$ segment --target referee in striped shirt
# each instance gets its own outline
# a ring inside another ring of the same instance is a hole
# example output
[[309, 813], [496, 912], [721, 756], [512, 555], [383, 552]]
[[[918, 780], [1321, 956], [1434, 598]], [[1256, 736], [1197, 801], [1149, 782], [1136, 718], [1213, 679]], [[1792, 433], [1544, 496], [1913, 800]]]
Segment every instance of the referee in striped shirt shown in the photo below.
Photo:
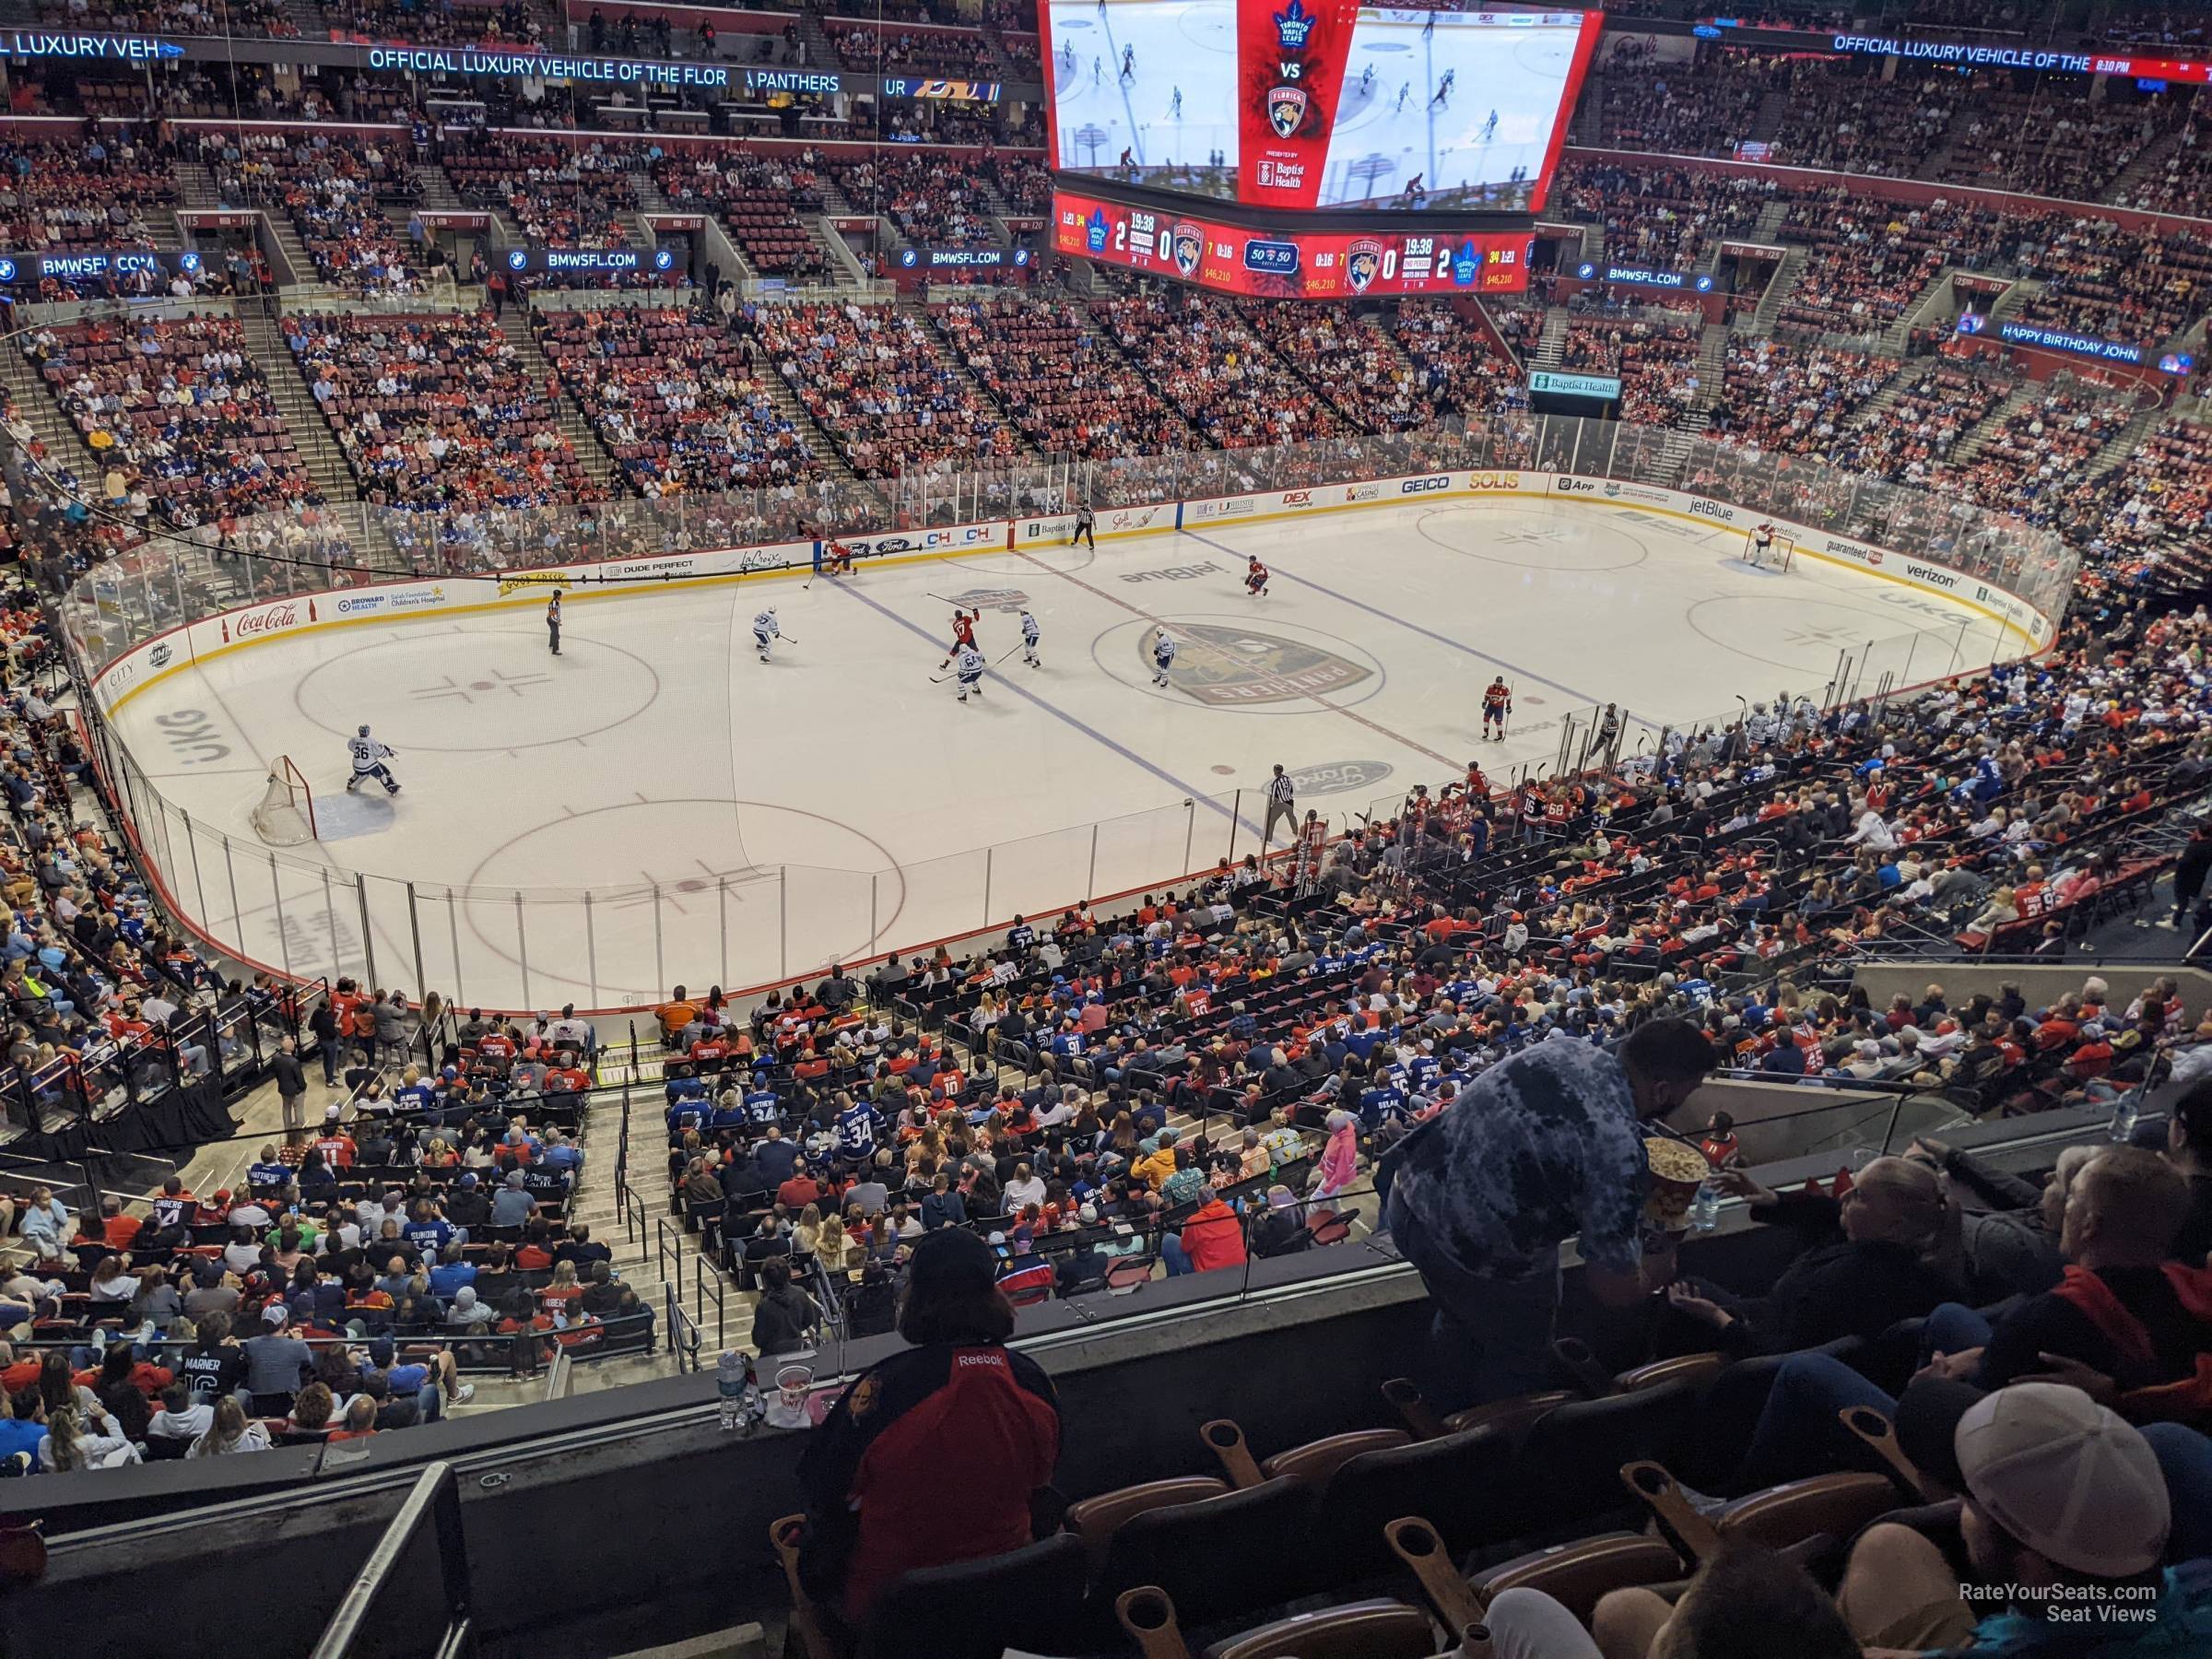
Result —
[[1279, 818], [1288, 825], [1286, 841], [1295, 841], [1297, 830], [1294, 797], [1294, 782], [1278, 762], [1273, 766], [1273, 776], [1266, 791], [1268, 804], [1263, 833], [1263, 848], [1271, 844], [1274, 827]]

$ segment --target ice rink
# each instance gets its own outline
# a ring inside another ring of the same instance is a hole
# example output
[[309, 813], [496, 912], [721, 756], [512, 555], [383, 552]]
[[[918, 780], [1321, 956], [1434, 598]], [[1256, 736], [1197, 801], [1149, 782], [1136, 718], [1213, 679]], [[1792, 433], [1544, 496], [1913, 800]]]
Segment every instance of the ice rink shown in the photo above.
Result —
[[[1849, 651], [1864, 692], [2018, 653], [2024, 641], [1979, 612], [1874, 573], [1800, 556], [1788, 573], [1745, 567], [1741, 533], [1605, 503], [1469, 500], [1106, 540], [1100, 547], [991, 553], [869, 570], [843, 582], [787, 576], [690, 590], [573, 593], [559, 659], [533, 607], [313, 630], [229, 653], [154, 682], [122, 706], [116, 725], [172, 811], [150, 841], [182, 911], [252, 959], [314, 973], [337, 966], [416, 993], [434, 987], [485, 1005], [623, 1006], [653, 1000], [671, 982], [752, 984], [1147, 884], [1256, 847], [1261, 790], [1279, 760], [1335, 826], [1479, 758], [1494, 778], [1558, 755], [1562, 720], [1618, 700], [1631, 717], [1624, 751], [1653, 743], [1660, 727], [1735, 716], [1737, 699], [1822, 691]], [[248, 823], [277, 756], [293, 759], [313, 787], [321, 840], [272, 853]], [[981, 646], [999, 664], [969, 705], [937, 684], [952, 600], [982, 605]], [[402, 795], [346, 794], [347, 739], [362, 721], [394, 749]], [[1516, 693], [1511, 739], [1479, 741], [1479, 691], [1501, 673]], [[1170, 689], [1151, 686], [1147, 637], [1162, 621], [1183, 641]], [[759, 664], [748, 623], [769, 603], [793, 639]], [[1026, 602], [1042, 624], [1041, 668], [1022, 666], [1014, 613]], [[1272, 594], [1250, 601], [1241, 585], [1247, 552], [1272, 567]]]

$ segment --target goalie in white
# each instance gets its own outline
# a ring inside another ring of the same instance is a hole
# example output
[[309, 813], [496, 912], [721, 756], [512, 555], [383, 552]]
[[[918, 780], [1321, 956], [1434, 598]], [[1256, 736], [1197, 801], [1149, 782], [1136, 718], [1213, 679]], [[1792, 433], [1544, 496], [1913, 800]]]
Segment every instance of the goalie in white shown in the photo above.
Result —
[[400, 793], [401, 786], [383, 761], [395, 756], [395, 751], [371, 737], [369, 724], [359, 726], [357, 736], [348, 742], [352, 771], [346, 787], [347, 793], [353, 794], [365, 780], [373, 780], [382, 783], [389, 796]]

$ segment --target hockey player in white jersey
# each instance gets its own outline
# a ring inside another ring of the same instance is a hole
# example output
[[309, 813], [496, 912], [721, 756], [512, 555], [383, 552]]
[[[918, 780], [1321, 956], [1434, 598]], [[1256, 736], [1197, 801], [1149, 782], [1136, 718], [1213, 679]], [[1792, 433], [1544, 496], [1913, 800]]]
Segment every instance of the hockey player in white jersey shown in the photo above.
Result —
[[1153, 653], [1156, 669], [1152, 683], [1158, 687], [1170, 687], [1169, 671], [1178, 649], [1177, 642], [1163, 626], [1157, 629], [1153, 641]]
[[1041, 665], [1037, 648], [1041, 638], [1041, 628], [1032, 614], [1026, 608], [1020, 612], [1019, 624], [1023, 646], [1023, 659], [1026, 665], [1034, 667]]
[[756, 616], [751, 625], [759, 660], [766, 664], [771, 661], [771, 641], [781, 636], [775, 607], [770, 606]]
[[957, 700], [965, 704], [972, 691], [980, 699], [982, 679], [987, 661], [979, 650], [971, 644], [961, 644], [956, 652], [958, 694]]
[[357, 736], [348, 744], [352, 771], [345, 791], [353, 794], [365, 780], [373, 780], [382, 783], [389, 795], [395, 795], [402, 788], [383, 761], [396, 755], [394, 750], [372, 738], [369, 724], [359, 726]]

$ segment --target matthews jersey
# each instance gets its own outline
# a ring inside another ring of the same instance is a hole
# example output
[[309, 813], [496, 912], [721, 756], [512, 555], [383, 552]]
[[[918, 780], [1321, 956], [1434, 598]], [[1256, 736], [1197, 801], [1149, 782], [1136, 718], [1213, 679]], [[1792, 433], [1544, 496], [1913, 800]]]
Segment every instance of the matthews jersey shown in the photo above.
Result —
[[374, 770], [383, 759], [394, 756], [394, 751], [371, 737], [358, 736], [347, 742], [353, 771], [365, 772]]
[[875, 1151], [877, 1129], [882, 1120], [873, 1107], [864, 1100], [839, 1112], [835, 1125], [836, 1139], [839, 1150], [849, 1158], [862, 1159], [871, 1157]]

